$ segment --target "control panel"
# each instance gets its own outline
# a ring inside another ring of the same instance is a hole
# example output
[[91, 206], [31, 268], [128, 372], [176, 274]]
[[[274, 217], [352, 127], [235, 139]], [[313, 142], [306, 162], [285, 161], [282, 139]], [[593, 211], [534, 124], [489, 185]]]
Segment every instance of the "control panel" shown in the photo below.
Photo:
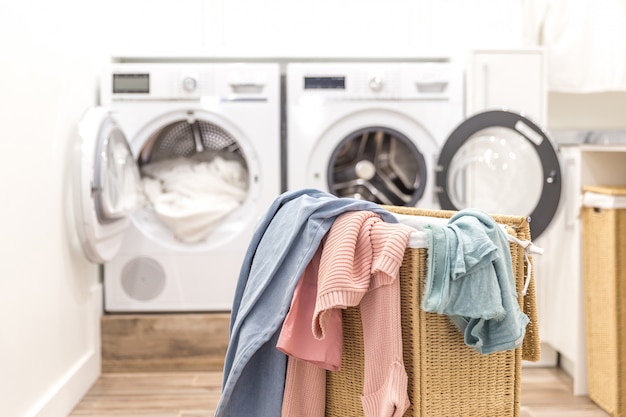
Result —
[[267, 93], [266, 88], [268, 81], [266, 77], [266, 71], [253, 65], [242, 66], [228, 63], [173, 65], [165, 63], [153, 64], [115, 64], [108, 68], [101, 78], [101, 103], [106, 105], [118, 101], [192, 100], [198, 100], [206, 98], [215, 98], [219, 101], [227, 101], [247, 99], [262, 100]]

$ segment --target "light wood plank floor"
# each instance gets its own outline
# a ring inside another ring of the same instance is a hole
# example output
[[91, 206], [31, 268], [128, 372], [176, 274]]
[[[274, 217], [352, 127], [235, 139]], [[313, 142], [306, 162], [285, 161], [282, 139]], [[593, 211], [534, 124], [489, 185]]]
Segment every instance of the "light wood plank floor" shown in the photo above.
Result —
[[[222, 376], [220, 372], [166, 372], [164, 373], [104, 373], [70, 415], [70, 417], [120, 417], [124, 416], [151, 417], [212, 417], [219, 397]], [[550, 368], [524, 368], [522, 379], [522, 417], [608, 417], [608, 415], [597, 407], [587, 397], [573, 396], [571, 392], [571, 381], [567, 375], [558, 369]]]

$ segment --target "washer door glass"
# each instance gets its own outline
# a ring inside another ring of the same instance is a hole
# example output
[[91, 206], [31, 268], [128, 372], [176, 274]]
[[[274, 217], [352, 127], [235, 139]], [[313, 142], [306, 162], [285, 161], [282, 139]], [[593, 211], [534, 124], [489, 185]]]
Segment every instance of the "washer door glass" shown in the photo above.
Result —
[[384, 127], [368, 127], [354, 132], [341, 141], [330, 158], [327, 177], [330, 192], [338, 196], [362, 199], [382, 204], [410, 206], [415, 205], [423, 195], [426, 183], [426, 166], [424, 157], [410, 140], [400, 132]]
[[77, 171], [75, 175], [75, 216], [78, 234], [85, 254], [90, 261], [97, 263], [105, 263], [117, 254], [126, 230], [130, 223], [129, 216], [138, 207], [140, 183], [138, 168], [124, 134], [106, 108], [93, 108], [88, 110], [79, 125], [80, 144], [76, 161]]
[[94, 194], [96, 202], [96, 210], [101, 223], [110, 223], [125, 217], [132, 213], [138, 205], [139, 185], [139, 172], [128, 143], [124, 134], [117, 126], [111, 125], [101, 131], [96, 154], [94, 176]]
[[504, 111], [493, 111], [479, 114], [465, 121], [453, 132], [443, 148], [439, 162], [440, 170], [437, 175], [438, 194], [442, 209], [459, 210], [470, 207], [482, 209], [490, 213], [529, 216], [532, 236], [535, 240], [548, 226], [555, 214], [560, 200], [561, 186], [560, 166], [555, 148], [542, 130], [529, 120], [518, 114]]

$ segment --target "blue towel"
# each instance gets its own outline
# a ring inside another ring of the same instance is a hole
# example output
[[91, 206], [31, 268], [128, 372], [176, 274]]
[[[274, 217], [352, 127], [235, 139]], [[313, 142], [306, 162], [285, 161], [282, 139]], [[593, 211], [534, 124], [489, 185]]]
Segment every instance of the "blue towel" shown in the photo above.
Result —
[[495, 221], [486, 213], [477, 209], [466, 209], [460, 211], [450, 219], [446, 226], [427, 225], [425, 229], [429, 242], [429, 262], [422, 308], [426, 311], [448, 315], [464, 336], [465, 343], [482, 354], [518, 348], [523, 341], [526, 326], [529, 320], [519, 307], [515, 278], [512, 266], [509, 244], [505, 233]]

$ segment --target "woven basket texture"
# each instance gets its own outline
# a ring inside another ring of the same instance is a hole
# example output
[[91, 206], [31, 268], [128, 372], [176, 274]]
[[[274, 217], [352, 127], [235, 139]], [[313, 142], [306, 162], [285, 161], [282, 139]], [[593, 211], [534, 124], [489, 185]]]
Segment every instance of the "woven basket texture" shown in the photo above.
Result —
[[[408, 393], [411, 405], [403, 416], [421, 417], [520, 417], [520, 379], [522, 359], [539, 361], [540, 351], [534, 277], [531, 281], [526, 297], [521, 296], [526, 274], [526, 265], [523, 248], [516, 244], [511, 244], [511, 253], [521, 308], [531, 318], [523, 345], [519, 349], [482, 355], [465, 345], [462, 335], [445, 315], [425, 312], [420, 308], [423, 294], [423, 283], [427, 266], [427, 250], [407, 248], [400, 271], [402, 333], [404, 362], [408, 377]], [[364, 368], [363, 336], [359, 308], [353, 307], [343, 311], [344, 339], [342, 369], [337, 372], [327, 372], [326, 417], [348, 417], [363, 416], [361, 402]], [[530, 239], [529, 225], [525, 217], [493, 215], [496, 221], [509, 226], [508, 231], [521, 239]], [[444, 218], [450, 218], [455, 212], [390, 206], [385, 206], [386, 210], [403, 214]]]
[[[582, 214], [583, 272], [588, 380], [589, 397], [613, 417], [626, 417], [626, 243], [626, 209], [600, 209], [592, 207], [583, 207]], [[626, 187], [585, 187], [584, 191], [592, 191], [613, 196], [626, 194]]]

